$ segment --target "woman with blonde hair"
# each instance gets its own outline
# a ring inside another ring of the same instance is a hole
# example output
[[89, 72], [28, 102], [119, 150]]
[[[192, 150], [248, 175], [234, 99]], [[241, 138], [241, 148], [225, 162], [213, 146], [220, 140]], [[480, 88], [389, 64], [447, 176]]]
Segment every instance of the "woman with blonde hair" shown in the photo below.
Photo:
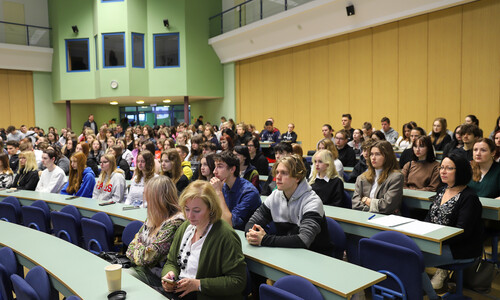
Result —
[[313, 169], [310, 181], [309, 182], [312, 188], [321, 199], [324, 205], [329, 205], [343, 207], [344, 193], [344, 186], [343, 181], [338, 174], [334, 162], [331, 152], [327, 150], [320, 150], [313, 155]]
[[448, 135], [447, 130], [447, 122], [445, 118], [436, 118], [433, 123], [432, 132], [430, 136], [433, 145], [435, 150], [438, 151], [442, 151], [447, 144], [451, 142], [451, 137]]
[[187, 187], [189, 183], [189, 179], [184, 175], [181, 164], [181, 158], [177, 150], [175, 149], [169, 149], [161, 153], [161, 174], [171, 178], [174, 183], [175, 184], [179, 194]]
[[344, 172], [343, 163], [338, 159], [339, 157], [338, 151], [334, 143], [329, 139], [323, 139], [318, 142], [317, 147], [317, 151], [325, 149], [331, 152], [337, 172], [342, 179]]
[[151, 286], [161, 288], [161, 274], [162, 268], [165, 263], [174, 235], [178, 228], [184, 221], [184, 217], [178, 204], [178, 200], [177, 191], [173, 183], [168, 177], [160, 175], [148, 181], [144, 189], [144, 196], [145, 200], [148, 204], [147, 209], [147, 217], [143, 225], [139, 230], [130, 244], [126, 252], [127, 257], [134, 263], [135, 276], [144, 282]]
[[162, 284], [169, 297], [174, 293], [184, 299], [240, 299], [246, 284], [246, 265], [240, 239], [230, 225], [221, 219], [222, 213], [217, 194], [211, 184], [206, 181], [197, 180], [189, 185], [180, 196], [179, 203], [187, 221], [182, 224], [176, 232], [162, 272]]
[[126, 182], [123, 170], [117, 168], [115, 157], [111, 154], [104, 154], [100, 159], [101, 168], [101, 172], [97, 182], [94, 188], [92, 198], [98, 200], [103, 201], [107, 201], [111, 200], [116, 203], [117, 202], [124, 202], [124, 198], [126, 189]]
[[83, 152], [79, 151], [71, 155], [70, 162], [70, 169], [68, 182], [64, 185], [60, 193], [62, 194], [78, 196], [79, 197], [86, 197], [91, 198], [92, 196], [93, 189], [95, 185], [95, 175], [91, 168], [86, 165], [87, 158]]
[[0, 188], [9, 188], [12, 186], [14, 178], [14, 174], [9, 164], [9, 158], [7, 153], [1, 152], [0, 155]]
[[352, 200], [353, 209], [388, 214], [400, 214], [403, 192], [404, 178], [403, 174], [399, 171], [399, 165], [397, 161], [391, 144], [387, 141], [379, 141], [374, 143], [370, 149], [370, 155], [368, 161], [368, 169], [356, 179], [355, 188]]
[[32, 151], [24, 151], [19, 154], [19, 169], [18, 173], [15, 178], [13, 183], [12, 188], [16, 188], [22, 190], [30, 190], [34, 191], [39, 181], [38, 168], [34, 152]]
[[131, 183], [129, 191], [125, 203], [127, 205], [141, 206], [145, 207], [146, 206], [143, 202], [143, 195], [145, 184], [151, 179], [156, 176], [159, 176], [155, 172], [155, 162], [154, 155], [149, 151], [145, 150], [137, 155], [137, 165]]

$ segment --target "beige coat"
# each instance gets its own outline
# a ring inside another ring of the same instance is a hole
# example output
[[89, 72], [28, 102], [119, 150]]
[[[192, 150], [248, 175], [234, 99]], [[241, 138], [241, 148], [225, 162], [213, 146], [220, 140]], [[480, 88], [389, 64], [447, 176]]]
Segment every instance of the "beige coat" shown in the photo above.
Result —
[[393, 171], [384, 182], [378, 186], [375, 194], [375, 198], [371, 198], [369, 207], [361, 202], [362, 197], [370, 197], [370, 191], [372, 187], [372, 184], [368, 182], [364, 175], [360, 175], [357, 179], [355, 185], [355, 189], [352, 200], [352, 209], [388, 214], [400, 214], [400, 210], [402, 201], [403, 193], [404, 177], [400, 171]]

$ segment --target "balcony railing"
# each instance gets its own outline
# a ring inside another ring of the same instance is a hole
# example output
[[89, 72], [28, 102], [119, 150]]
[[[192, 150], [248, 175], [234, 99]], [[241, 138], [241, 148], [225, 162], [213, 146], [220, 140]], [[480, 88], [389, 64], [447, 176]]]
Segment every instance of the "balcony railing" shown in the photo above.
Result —
[[210, 32], [210, 38], [238, 28], [268, 17], [293, 8], [305, 3], [313, 1], [314, 0], [249, 0], [226, 10], [216, 15], [209, 18]]
[[12, 22], [0, 21], [0, 43], [23, 45], [31, 46], [46, 47], [51, 47], [51, 42], [50, 36], [51, 28], [39, 26], [15, 23]]

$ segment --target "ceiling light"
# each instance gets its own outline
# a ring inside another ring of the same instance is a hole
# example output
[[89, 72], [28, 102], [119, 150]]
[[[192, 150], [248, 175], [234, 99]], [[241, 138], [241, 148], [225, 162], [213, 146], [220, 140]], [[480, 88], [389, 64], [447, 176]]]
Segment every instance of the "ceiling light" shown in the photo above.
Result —
[[111, 100], [110, 105], [117, 105], [120, 104], [116, 101], [112, 101]]
[[164, 98], [163, 103], [171, 103], [171, 100], [169, 99], [165, 99]]
[[135, 102], [138, 104], [144, 104], [144, 100], [139, 100]]

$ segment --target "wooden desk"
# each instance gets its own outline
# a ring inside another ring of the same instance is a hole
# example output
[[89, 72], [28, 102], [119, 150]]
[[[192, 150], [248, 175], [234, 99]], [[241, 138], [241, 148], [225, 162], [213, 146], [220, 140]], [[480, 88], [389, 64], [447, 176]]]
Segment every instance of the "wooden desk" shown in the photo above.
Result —
[[[0, 247], [10, 247], [15, 253], [20, 263], [29, 269], [37, 265], [44, 267], [48, 274], [55, 288], [65, 296], [76, 295], [83, 299], [107, 299], [108, 290], [104, 267], [110, 264], [83, 249], [56, 237], [24, 226], [6, 222], [0, 222]], [[122, 272], [122, 289], [127, 292], [127, 299], [167, 299], [147, 285], [126, 272]]]
[[345, 173], [351, 173], [352, 172], [354, 167], [343, 167]]
[[115, 225], [125, 226], [132, 221], [137, 220], [143, 222], [146, 218], [147, 213], [145, 208], [142, 208], [130, 210], [123, 210], [124, 205], [120, 203], [116, 203], [111, 205], [99, 206], [99, 201], [94, 199], [82, 197], [70, 200], [65, 200], [70, 196], [66, 195], [21, 190], [19, 190], [13, 193], [8, 193], [5, 191], [0, 191], [0, 201], [9, 196], [14, 196], [20, 201], [21, 205], [30, 205], [37, 200], [44, 200], [52, 210], [60, 210], [67, 205], [73, 205], [78, 208], [83, 217], [90, 217], [96, 213], [102, 211], [108, 214]]
[[[324, 208], [326, 216], [335, 219], [342, 227], [345, 233], [347, 233], [363, 237], [369, 237], [381, 231], [398, 231], [397, 226], [396, 228], [378, 225], [367, 221], [369, 220], [367, 219], [375, 213], [356, 210], [324, 205]], [[431, 232], [427, 234], [421, 235], [400, 231], [414, 240], [422, 251], [440, 255], [443, 241], [444, 241], [463, 232], [463, 229], [445, 226], [445, 227]], [[383, 214], [375, 214], [377, 218], [383, 216]]]
[[354, 294], [379, 282], [385, 279], [385, 275], [350, 263], [304, 249], [264, 247], [251, 246], [245, 239], [244, 232], [240, 230], [236, 230], [241, 240], [243, 252], [246, 257], [248, 267], [251, 271], [271, 279], [276, 280], [286, 275], [297, 275], [306, 278], [316, 286], [325, 299], [350, 299]]

